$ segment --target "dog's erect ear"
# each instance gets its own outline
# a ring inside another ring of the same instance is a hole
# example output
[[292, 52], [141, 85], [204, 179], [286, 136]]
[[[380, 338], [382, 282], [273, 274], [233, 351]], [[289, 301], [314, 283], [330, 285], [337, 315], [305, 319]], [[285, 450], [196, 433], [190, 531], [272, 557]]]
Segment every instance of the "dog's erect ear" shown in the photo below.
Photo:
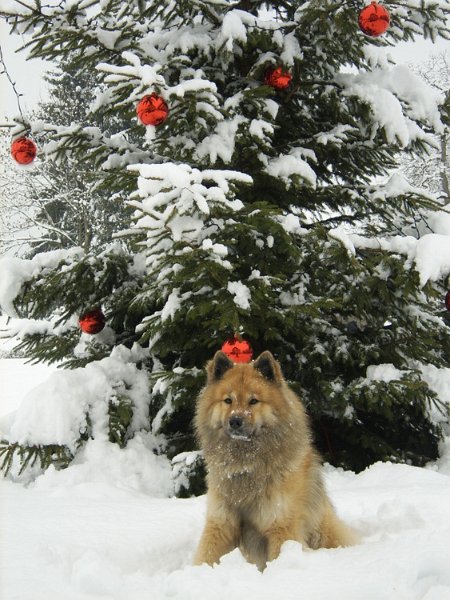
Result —
[[211, 382], [220, 380], [223, 376], [229, 369], [233, 367], [234, 364], [222, 351], [217, 351], [213, 359], [208, 363], [207, 367], [208, 381]]
[[283, 379], [282, 372], [279, 363], [275, 359], [272, 354], [268, 351], [264, 351], [255, 361], [253, 365], [255, 369], [259, 371], [264, 378], [273, 383], [281, 383]]

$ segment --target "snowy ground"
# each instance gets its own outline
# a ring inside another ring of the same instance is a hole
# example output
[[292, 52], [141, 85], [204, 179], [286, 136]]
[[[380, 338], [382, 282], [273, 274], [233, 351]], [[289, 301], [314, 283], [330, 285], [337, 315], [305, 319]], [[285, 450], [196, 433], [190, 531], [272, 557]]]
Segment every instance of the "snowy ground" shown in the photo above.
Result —
[[[427, 469], [379, 463], [359, 475], [326, 468], [327, 486], [339, 513], [363, 534], [363, 542], [354, 548], [308, 552], [295, 543], [286, 543], [279, 559], [270, 564], [263, 574], [244, 561], [238, 551], [231, 553], [215, 568], [189, 566], [203, 524], [205, 505], [204, 498], [183, 500], [163, 497], [170, 484], [168, 463], [147, 451], [144, 436], [122, 451], [105, 442], [92, 442], [76, 465], [62, 472], [49, 471], [29, 487], [1, 479], [0, 487], [0, 599], [5, 600], [160, 600], [164, 599], [185, 600], [299, 600], [450, 600], [450, 445], [439, 464]], [[26, 389], [41, 381], [46, 374], [42, 367], [30, 368], [20, 360], [0, 360], [0, 375], [2, 384], [1, 415], [15, 407]]]

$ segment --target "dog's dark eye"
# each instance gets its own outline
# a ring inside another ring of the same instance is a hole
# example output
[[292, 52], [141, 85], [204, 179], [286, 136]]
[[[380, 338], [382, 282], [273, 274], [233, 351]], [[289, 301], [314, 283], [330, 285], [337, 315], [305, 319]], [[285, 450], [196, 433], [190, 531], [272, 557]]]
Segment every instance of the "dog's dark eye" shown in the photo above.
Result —
[[256, 398], [252, 398], [251, 400], [250, 398], [249, 405], [254, 405], [260, 401]]
[[224, 402], [227, 404], [231, 405], [232, 403], [232, 399], [229, 397], [228, 397], [224, 399]]

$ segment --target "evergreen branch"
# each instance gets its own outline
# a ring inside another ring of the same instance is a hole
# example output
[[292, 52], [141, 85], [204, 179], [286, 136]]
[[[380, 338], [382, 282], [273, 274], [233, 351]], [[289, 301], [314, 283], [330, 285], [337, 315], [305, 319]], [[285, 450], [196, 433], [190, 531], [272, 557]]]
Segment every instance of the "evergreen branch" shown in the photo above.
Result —
[[86, 10], [97, 4], [99, 4], [99, 0], [85, 0], [84, 2], [80, 2], [80, 9], [82, 10]]
[[313, 224], [307, 223], [302, 223], [302, 227], [306, 229], [311, 229], [315, 228], [318, 224], [323, 225], [335, 225], [341, 223], [345, 223], [354, 224], [360, 222], [362, 215], [360, 214], [354, 214], [352, 215], [342, 215], [331, 217], [324, 219], [318, 218]]
[[322, 80], [306, 79], [301, 81], [301, 86], [308, 85], [330, 86], [333, 86], [339, 89], [344, 89], [341, 85], [336, 82], [327, 80]]
[[[48, 242], [52, 242], [56, 241], [52, 238], [45, 238], [41, 237], [37, 238], [32, 238], [28, 237], [20, 238], [15, 237], [13, 238], [6, 238], [2, 237], [1, 239], [4, 244], [10, 244], [10, 248], [20, 244], [14, 244], [14, 242], [30, 242], [42, 244]], [[22, 231], [19, 229], [15, 231]]]

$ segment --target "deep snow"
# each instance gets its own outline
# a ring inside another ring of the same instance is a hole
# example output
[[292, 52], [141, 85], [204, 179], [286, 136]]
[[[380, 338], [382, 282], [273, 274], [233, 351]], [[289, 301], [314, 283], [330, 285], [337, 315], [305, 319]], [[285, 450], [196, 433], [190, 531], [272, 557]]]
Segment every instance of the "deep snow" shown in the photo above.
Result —
[[[1, 479], [0, 487], [0, 599], [5, 600], [161, 600], [165, 599], [200, 600], [328, 599], [347, 600], [450, 600], [450, 439], [441, 462], [426, 469], [378, 463], [359, 475], [325, 467], [327, 487], [340, 515], [362, 533], [361, 545], [346, 549], [306, 551], [293, 541], [285, 544], [280, 557], [261, 574], [235, 551], [224, 558], [218, 567], [191, 567], [190, 562], [204, 521], [205, 497], [185, 500], [164, 497], [170, 486], [170, 471], [168, 462], [153, 455], [144, 436], [139, 436], [124, 452], [101, 439], [91, 442], [73, 465], [61, 473], [50, 470], [28, 486]], [[43, 376], [43, 368], [34, 371], [22, 361], [0, 360], [1, 388], [12, 391], [13, 409], [21, 390]], [[9, 407], [2, 394], [2, 414]]]

